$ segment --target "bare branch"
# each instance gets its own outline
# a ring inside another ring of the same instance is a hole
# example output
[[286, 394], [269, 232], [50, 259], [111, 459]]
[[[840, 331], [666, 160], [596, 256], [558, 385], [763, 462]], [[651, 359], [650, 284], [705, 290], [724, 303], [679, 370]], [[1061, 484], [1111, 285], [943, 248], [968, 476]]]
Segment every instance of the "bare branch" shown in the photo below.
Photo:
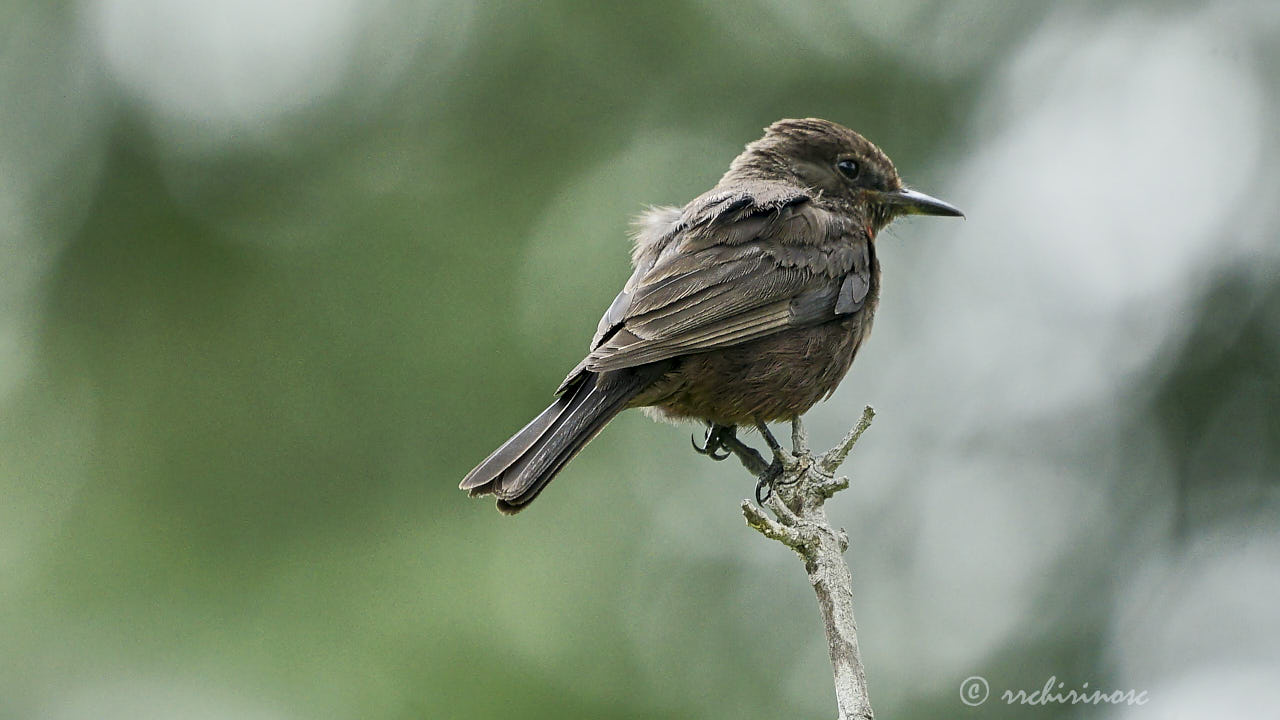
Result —
[[864, 408], [863, 414], [856, 426], [834, 447], [823, 455], [819, 461], [820, 468], [829, 475], [834, 473], [843, 463], [855, 444], [870, 426], [875, 414], [874, 409], [869, 405]]
[[782, 543], [795, 550], [799, 550], [803, 543], [799, 532], [792, 528], [783, 525], [767, 516], [755, 505], [748, 500], [743, 500], [741, 506], [748, 525], [767, 537]]
[[810, 448], [808, 442], [807, 435], [804, 429], [803, 423], [800, 417], [796, 417], [793, 421], [792, 426], [792, 444], [794, 453], [798, 456], [806, 456], [810, 454]]
[[793, 420], [791, 453], [779, 447], [774, 449], [775, 463], [769, 466], [759, 453], [735, 438], [725, 444], [759, 480], [769, 486], [771, 493], [765, 504], [777, 519], [771, 518], [760, 508], [745, 499], [741, 508], [748, 525], [762, 534], [789, 547], [801, 556], [818, 600], [831, 660], [840, 720], [869, 720], [873, 717], [857, 640], [851, 574], [842, 554], [848, 547], [848, 534], [829, 523], [824, 506], [825, 501], [849, 485], [849, 479], [832, 477], [871, 422], [875, 411], [867, 405], [858, 424], [833, 448], [817, 459], [812, 458], [803, 426], [799, 419]]

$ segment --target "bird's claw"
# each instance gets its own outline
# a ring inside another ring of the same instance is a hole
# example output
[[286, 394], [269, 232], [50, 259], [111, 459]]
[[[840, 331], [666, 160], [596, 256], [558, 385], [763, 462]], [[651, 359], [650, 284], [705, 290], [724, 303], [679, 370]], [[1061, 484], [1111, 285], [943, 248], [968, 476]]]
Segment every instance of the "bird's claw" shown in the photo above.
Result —
[[704, 444], [701, 448], [696, 441], [696, 437], [691, 437], [691, 443], [695, 451], [710, 458], [715, 461], [723, 461], [732, 455], [724, 440], [735, 435], [735, 429], [731, 426], [726, 426], [711, 424], [705, 433]]
[[776, 458], [769, 466], [764, 473], [759, 476], [755, 489], [755, 497], [758, 504], [763, 506], [772, 496], [775, 484], [782, 485], [792, 484], [796, 481], [785, 483], [778, 483], [779, 478], [784, 474], [784, 464]]
[[783, 482], [781, 478], [785, 473], [785, 468], [782, 462], [775, 460], [758, 479], [755, 489], [755, 496], [757, 503], [762, 506], [770, 500], [776, 487], [785, 487], [793, 485], [799, 482], [799, 475]]
[[717, 452], [724, 447], [716, 444], [707, 439], [705, 446], [699, 446], [696, 440], [696, 436], [691, 436], [691, 444], [695, 452], [706, 456], [716, 461], [721, 461], [728, 458], [731, 453], [727, 450], [724, 450], [723, 454]]

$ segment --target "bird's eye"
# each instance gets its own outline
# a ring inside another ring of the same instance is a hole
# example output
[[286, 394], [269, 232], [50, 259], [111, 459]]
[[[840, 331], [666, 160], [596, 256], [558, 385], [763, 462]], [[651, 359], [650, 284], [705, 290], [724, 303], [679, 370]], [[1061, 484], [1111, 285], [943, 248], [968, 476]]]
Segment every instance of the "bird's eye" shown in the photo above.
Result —
[[837, 162], [836, 166], [839, 172], [845, 177], [850, 180], [856, 179], [860, 172], [860, 165], [855, 161], [851, 159], [842, 159]]

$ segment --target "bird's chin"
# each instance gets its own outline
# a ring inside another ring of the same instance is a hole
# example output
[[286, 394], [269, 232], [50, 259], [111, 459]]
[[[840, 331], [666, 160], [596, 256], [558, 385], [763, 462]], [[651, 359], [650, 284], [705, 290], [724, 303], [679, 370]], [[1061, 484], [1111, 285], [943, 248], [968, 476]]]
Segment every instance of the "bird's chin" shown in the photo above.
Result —
[[871, 205], [864, 214], [869, 220], [869, 224], [867, 230], [869, 236], [873, 241], [884, 228], [888, 226], [895, 219], [903, 214], [896, 209], [890, 206], [878, 205]]

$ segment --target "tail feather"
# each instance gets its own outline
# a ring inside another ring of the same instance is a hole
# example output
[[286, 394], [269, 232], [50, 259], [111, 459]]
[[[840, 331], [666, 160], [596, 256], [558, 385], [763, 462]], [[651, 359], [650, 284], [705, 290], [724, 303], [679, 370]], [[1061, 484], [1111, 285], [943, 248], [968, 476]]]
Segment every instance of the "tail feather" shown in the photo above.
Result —
[[646, 379], [630, 373], [611, 373], [603, 380], [596, 373], [584, 373], [576, 386], [568, 389], [556, 401], [494, 452], [467, 475], [460, 486], [474, 496], [492, 494], [498, 498], [498, 510], [513, 515], [530, 503], [567, 463], [600, 432], [607, 423], [627, 406], [628, 401], [647, 384]]
[[493, 452], [467, 475], [460, 484], [460, 488], [469, 491], [472, 496], [490, 493], [484, 486], [500, 478], [503, 472], [532, 449], [538, 441], [542, 439], [572, 404], [578, 393], [579, 388], [564, 394]]

